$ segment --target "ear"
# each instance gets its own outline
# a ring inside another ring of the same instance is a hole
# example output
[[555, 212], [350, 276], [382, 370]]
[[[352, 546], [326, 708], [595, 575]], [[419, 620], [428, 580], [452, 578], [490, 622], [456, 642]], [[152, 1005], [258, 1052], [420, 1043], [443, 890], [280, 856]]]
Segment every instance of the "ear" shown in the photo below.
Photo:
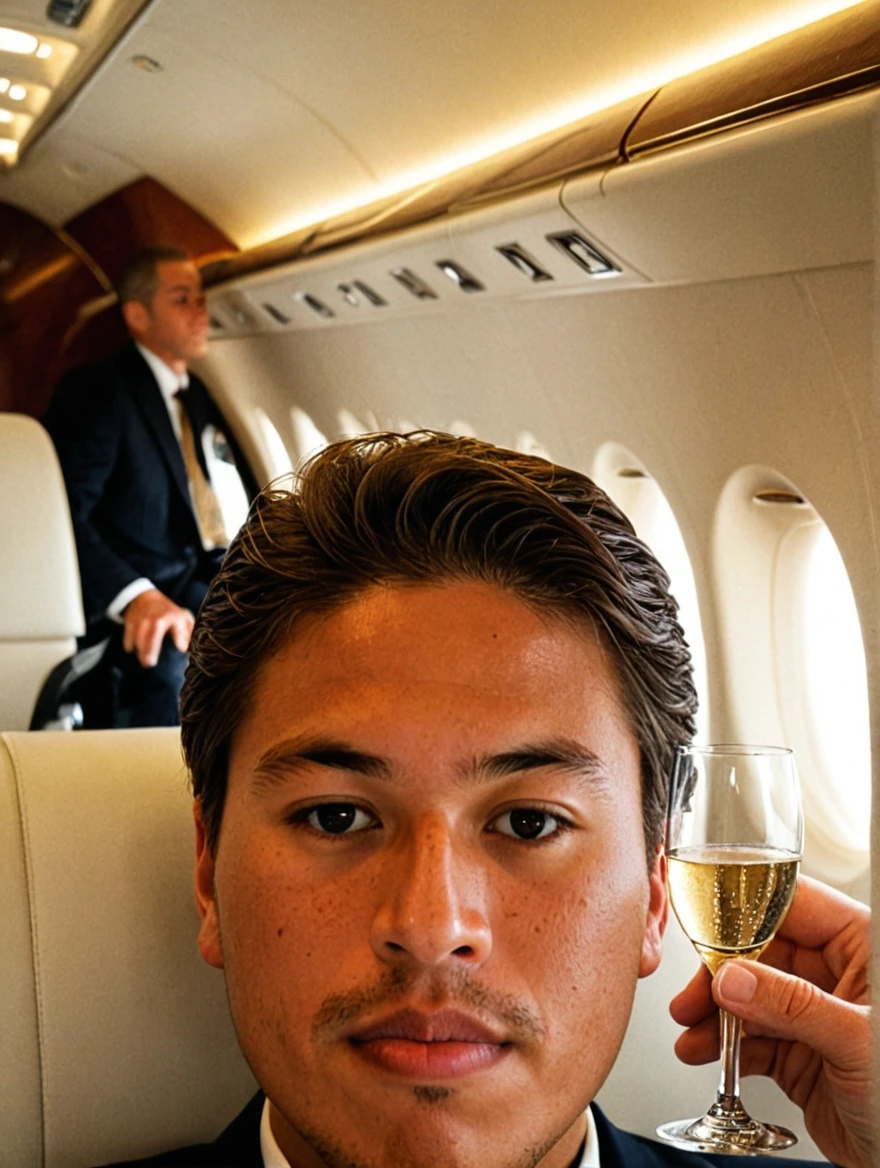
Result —
[[224, 966], [214, 879], [215, 860], [207, 840], [200, 799], [194, 800], [194, 812], [196, 843], [195, 880], [195, 898], [201, 922], [198, 938], [198, 946], [203, 959], [210, 965], [220, 969]]
[[667, 924], [669, 908], [666, 886], [666, 860], [662, 845], [658, 845], [656, 855], [649, 878], [650, 894], [639, 972], [639, 978], [649, 976], [658, 968], [662, 954], [662, 938]]
[[138, 301], [127, 301], [121, 307], [123, 318], [128, 331], [135, 339], [139, 339], [149, 331], [152, 319], [149, 311], [145, 305]]

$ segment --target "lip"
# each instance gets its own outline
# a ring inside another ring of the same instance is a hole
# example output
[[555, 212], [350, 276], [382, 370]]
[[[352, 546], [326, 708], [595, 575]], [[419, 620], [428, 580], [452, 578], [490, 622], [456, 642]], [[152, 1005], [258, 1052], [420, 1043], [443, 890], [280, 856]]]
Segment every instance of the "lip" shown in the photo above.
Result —
[[348, 1041], [357, 1055], [394, 1074], [423, 1081], [461, 1077], [494, 1066], [506, 1056], [513, 1046], [481, 1022], [461, 1012], [450, 1010], [428, 1013], [410, 1009], [397, 1012], [361, 1028], [350, 1035]]

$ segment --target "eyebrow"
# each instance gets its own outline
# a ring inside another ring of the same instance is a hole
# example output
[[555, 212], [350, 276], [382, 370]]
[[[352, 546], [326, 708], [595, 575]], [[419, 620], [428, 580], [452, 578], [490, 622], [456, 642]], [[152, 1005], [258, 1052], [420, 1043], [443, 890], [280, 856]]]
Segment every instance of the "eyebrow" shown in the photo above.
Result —
[[[356, 749], [340, 740], [317, 736], [303, 736], [276, 744], [262, 755], [253, 771], [252, 784], [255, 791], [266, 791], [285, 782], [312, 764], [373, 779], [388, 781], [393, 777], [393, 768], [386, 759]], [[461, 783], [468, 786], [517, 774], [549, 767], [559, 768], [577, 779], [589, 782], [608, 781], [610, 776], [607, 768], [599, 756], [574, 739], [561, 737], [522, 746], [510, 751], [475, 757], [460, 767], [458, 777]]]

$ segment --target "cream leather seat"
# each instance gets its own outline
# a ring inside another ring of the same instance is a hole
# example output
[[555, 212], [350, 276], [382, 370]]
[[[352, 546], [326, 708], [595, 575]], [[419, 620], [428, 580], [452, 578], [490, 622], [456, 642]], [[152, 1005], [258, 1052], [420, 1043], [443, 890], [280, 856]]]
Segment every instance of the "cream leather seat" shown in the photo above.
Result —
[[204, 965], [196, 949], [197, 917], [192, 894], [193, 836], [191, 806], [176, 728], [155, 730], [0, 734], [0, 1164], [16, 1168], [85, 1168], [215, 1137], [256, 1088], [236, 1043], [228, 1015], [222, 974]]
[[42, 687], [55, 666], [76, 652], [76, 638], [85, 631], [76, 551], [65, 488], [52, 441], [41, 425], [30, 417], [0, 412], [0, 650], [0, 730], [28, 729]]

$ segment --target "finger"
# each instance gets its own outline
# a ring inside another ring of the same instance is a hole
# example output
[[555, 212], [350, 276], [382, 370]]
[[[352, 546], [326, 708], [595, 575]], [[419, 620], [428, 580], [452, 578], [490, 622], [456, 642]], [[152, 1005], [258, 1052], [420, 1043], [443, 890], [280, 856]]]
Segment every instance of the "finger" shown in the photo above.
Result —
[[146, 668], [151, 668], [157, 664], [161, 647], [168, 625], [167, 619], [160, 619], [155, 621], [145, 622], [142, 626], [142, 635], [138, 647], [138, 658], [141, 665]]
[[711, 990], [711, 977], [705, 966], [701, 965], [688, 984], [670, 1003], [669, 1009], [672, 1017], [680, 1026], [693, 1026], [708, 1015], [717, 1013]]
[[732, 960], [725, 963], [714, 978], [712, 990], [716, 1003], [742, 1019], [748, 1028], [751, 1023], [763, 1036], [805, 1043], [839, 1068], [855, 1068], [865, 1064], [868, 1056], [865, 1047], [868, 1037], [865, 1019], [866, 1008], [835, 998], [811, 983], [763, 965]]
[[675, 1054], [681, 1061], [689, 1065], [703, 1065], [717, 1060], [720, 1056], [720, 1037], [719, 1016], [716, 1008], [715, 1013], [679, 1035], [674, 1045]]
[[858, 924], [866, 926], [871, 914], [866, 906], [806, 876], [800, 876], [792, 905], [778, 932], [779, 938], [791, 940], [801, 946], [816, 949], [826, 944], [848, 926]]
[[813, 949], [798, 945], [789, 940], [776, 938], [760, 958], [761, 963], [794, 975], [810, 982], [829, 992], [834, 991], [839, 977], [829, 965], [826, 954], [826, 949]]
[[174, 644], [180, 652], [185, 653], [188, 649], [191, 637], [193, 626], [193, 619], [190, 613], [185, 610], [180, 618], [177, 619], [171, 627], [171, 633]]

